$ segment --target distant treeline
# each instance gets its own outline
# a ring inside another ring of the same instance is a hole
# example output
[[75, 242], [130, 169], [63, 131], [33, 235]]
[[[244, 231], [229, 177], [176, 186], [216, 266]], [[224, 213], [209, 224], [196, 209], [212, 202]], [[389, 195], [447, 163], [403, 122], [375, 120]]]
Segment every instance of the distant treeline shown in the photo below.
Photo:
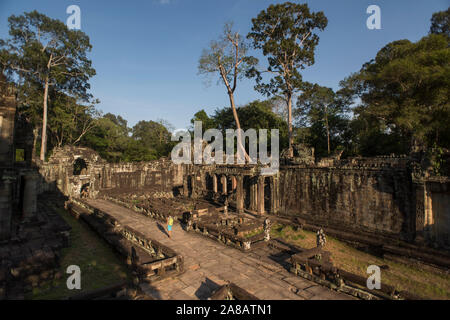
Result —
[[[359, 70], [341, 81], [338, 90], [304, 82], [296, 69], [292, 83], [297, 89], [289, 92], [290, 84], [277, 76], [268, 84], [264, 84], [257, 68], [258, 60], [244, 55], [234, 69], [232, 62], [228, 70], [235, 70], [236, 78], [232, 72], [224, 74], [223, 67], [213, 64], [221, 42], [213, 43], [210, 51], [204, 53], [200, 60], [200, 69], [203, 73], [218, 72], [226, 86], [231, 103], [230, 107], [217, 108], [210, 116], [202, 109], [194, 114], [191, 121], [202, 120], [204, 130], [211, 128], [236, 128], [237, 122], [243, 130], [279, 128], [280, 132], [280, 148], [289, 147], [289, 124], [292, 123], [292, 143], [301, 143], [314, 147], [316, 156], [323, 157], [342, 150], [344, 156], [368, 156], [409, 153], [413, 145], [425, 147], [438, 170], [441, 158], [450, 149], [450, 54], [449, 9], [432, 15], [430, 32], [418, 41], [400, 40], [389, 43]], [[168, 156], [175, 143], [170, 140], [172, 126], [164, 120], [139, 121], [133, 128], [128, 128], [127, 121], [120, 116], [109, 113], [103, 115], [94, 107], [99, 101], [89, 94], [89, 79], [96, 73], [86, 55], [91, 49], [88, 36], [80, 31], [68, 30], [65, 24], [35, 11], [8, 18], [10, 38], [0, 41], [0, 64], [9, 81], [15, 85], [18, 100], [19, 120], [27, 123], [33, 130], [34, 154], [48, 157], [54, 147], [72, 144], [93, 148], [109, 161], [146, 161]], [[253, 40], [254, 49], [263, 49], [268, 56], [269, 65], [266, 71], [273, 73], [277, 67], [269, 53], [278, 51], [275, 40], [262, 37], [264, 29], [276, 15], [292, 14], [292, 9], [310, 15], [320, 29], [325, 29], [327, 22], [323, 13], [310, 14], [306, 7], [288, 3], [281, 5], [273, 5], [252, 20], [253, 27], [247, 38]], [[268, 95], [268, 99], [235, 107], [233, 81], [239, 79], [237, 73], [244, 64], [248, 67], [244, 76], [256, 79], [255, 89]], [[241, 38], [227, 26], [224, 34], [237, 49], [240, 44]], [[309, 66], [315, 61], [308, 52], [304, 51], [301, 58], [310, 60]], [[288, 117], [287, 102], [292, 108], [292, 117]], [[313, 50], [318, 41], [317, 36], [311, 45]], [[290, 49], [295, 53], [296, 43]]]

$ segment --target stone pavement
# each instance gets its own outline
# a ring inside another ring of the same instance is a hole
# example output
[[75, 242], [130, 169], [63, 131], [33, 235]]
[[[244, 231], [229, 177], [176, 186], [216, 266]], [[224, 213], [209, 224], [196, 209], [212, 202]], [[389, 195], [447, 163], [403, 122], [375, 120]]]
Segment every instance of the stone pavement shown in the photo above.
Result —
[[251, 293], [260, 299], [274, 299], [278, 300], [291, 299], [301, 300], [308, 299], [352, 299], [351, 297], [331, 290], [315, 283], [291, 274], [280, 265], [265, 257], [258, 256], [252, 253], [243, 252], [197, 234], [184, 231], [177, 222], [173, 227], [172, 238], [168, 238], [163, 224], [133, 211], [103, 199], [87, 200], [90, 205], [106, 212], [114, 217], [123, 225], [128, 225], [150, 238], [170, 247], [184, 257], [184, 264], [185, 272], [177, 277], [165, 279], [154, 283], [140, 285], [145, 293], [156, 299], [190, 300], [207, 299], [213, 291], [228, 281], [232, 282]]

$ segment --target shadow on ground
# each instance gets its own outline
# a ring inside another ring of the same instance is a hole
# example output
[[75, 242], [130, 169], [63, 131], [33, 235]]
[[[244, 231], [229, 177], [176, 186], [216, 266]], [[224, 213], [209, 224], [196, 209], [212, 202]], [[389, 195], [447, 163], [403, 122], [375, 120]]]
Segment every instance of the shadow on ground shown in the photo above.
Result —
[[215, 291], [221, 287], [221, 286], [210, 279], [205, 277], [205, 281], [202, 282], [200, 286], [195, 293], [195, 296], [201, 300], [207, 300]]
[[162, 232], [168, 237], [169, 237], [169, 235], [165, 227], [158, 222], [157, 225], [158, 229]]

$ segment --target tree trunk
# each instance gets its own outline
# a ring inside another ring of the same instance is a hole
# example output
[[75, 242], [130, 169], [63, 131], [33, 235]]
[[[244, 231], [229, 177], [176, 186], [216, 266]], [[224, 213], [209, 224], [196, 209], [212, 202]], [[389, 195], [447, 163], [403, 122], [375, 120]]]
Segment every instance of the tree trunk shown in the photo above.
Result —
[[41, 140], [40, 160], [45, 162], [45, 158], [47, 143], [47, 131], [46, 133], [47, 125], [47, 104], [48, 96], [49, 80], [47, 75], [45, 82], [44, 96], [43, 107], [43, 121], [41, 139]]
[[293, 157], [293, 137], [292, 118], [292, 94], [289, 93], [287, 97], [288, 107], [288, 122], [289, 142], [289, 150], [288, 148], [289, 153], [289, 157]]
[[[230, 103], [232, 110], [233, 114], [236, 124], [238, 130], [241, 129], [239, 120], [237, 112], [235, 107], [234, 96], [232, 92], [228, 92]], [[246, 161], [248, 162], [251, 160], [250, 159], [242, 143], [242, 138], [241, 133], [242, 132], [238, 131], [237, 138], [237, 146], [242, 150]]]

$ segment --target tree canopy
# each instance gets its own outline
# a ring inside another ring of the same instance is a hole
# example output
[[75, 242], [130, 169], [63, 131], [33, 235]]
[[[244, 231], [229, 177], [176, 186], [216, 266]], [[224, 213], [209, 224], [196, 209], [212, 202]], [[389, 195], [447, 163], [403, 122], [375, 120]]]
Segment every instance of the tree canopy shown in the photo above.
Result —
[[448, 62], [450, 58], [449, 38], [444, 35], [431, 34], [414, 43], [407, 40], [394, 41], [381, 49], [373, 60], [365, 64], [360, 71], [352, 76], [353, 81], [359, 82], [355, 89], [361, 102], [355, 109], [356, 116], [371, 118], [379, 123], [386, 133], [395, 133], [407, 140], [417, 140], [423, 142], [429, 147], [435, 145], [448, 147], [450, 140], [450, 128], [447, 120], [450, 116], [450, 66]]
[[261, 11], [257, 17], [252, 20], [252, 28], [247, 37], [253, 41], [253, 48], [262, 50], [263, 55], [267, 57], [268, 66], [264, 71], [272, 75], [268, 83], [263, 82], [261, 72], [254, 68], [247, 75], [256, 77], [257, 84], [254, 88], [265, 95], [280, 95], [284, 97], [288, 111], [289, 139], [289, 151], [291, 156], [293, 155], [292, 146], [293, 141], [292, 118], [292, 99], [294, 94], [302, 88], [303, 82], [300, 71], [314, 63], [314, 52], [319, 40], [316, 30], [324, 30], [328, 22], [323, 12], [311, 12], [307, 4], [299, 4], [288, 2], [281, 4], [271, 5], [265, 10]]
[[[288, 144], [288, 131], [287, 124], [281, 116], [272, 111], [274, 101], [271, 99], [263, 101], [256, 100], [245, 105], [237, 108], [237, 112], [241, 121], [241, 127], [244, 131], [252, 128], [256, 130], [263, 129], [267, 129], [268, 146], [270, 146], [270, 140], [271, 134], [270, 129], [279, 129], [280, 144], [280, 148], [286, 148]], [[203, 122], [203, 130], [214, 128], [221, 130], [225, 139], [225, 130], [228, 129], [235, 128], [234, 118], [233, 113], [230, 107], [217, 108], [212, 116], [208, 116], [204, 110], [197, 112], [191, 120], [192, 124], [195, 120], [199, 120]], [[248, 142], [245, 147], [248, 151]]]
[[343, 136], [348, 124], [348, 106], [339, 93], [335, 93], [332, 88], [323, 87], [317, 84], [311, 85], [306, 86], [304, 93], [297, 98], [297, 106], [294, 112], [294, 117], [297, 121], [298, 127], [308, 127], [307, 137], [304, 142], [315, 146], [316, 155], [322, 156], [329, 155], [337, 148], [342, 148], [344, 143]]
[[[252, 19], [251, 31], [246, 35], [254, 50], [260, 50], [267, 60], [264, 66], [257, 66], [258, 60], [251, 55], [249, 43], [229, 24], [225, 25], [223, 34], [201, 53], [198, 70], [201, 75], [214, 75], [224, 87], [230, 100], [230, 107], [218, 108], [210, 116], [202, 109], [195, 113], [191, 121], [202, 120], [203, 130], [215, 128], [223, 130], [234, 128], [251, 129], [267, 129], [270, 138], [270, 129], [280, 129], [280, 147], [292, 149], [295, 129], [297, 141], [315, 148], [317, 157], [327, 156], [338, 150], [344, 150], [344, 156], [368, 156], [409, 153], [412, 146], [423, 145], [436, 160], [450, 148], [450, 63], [449, 9], [433, 14], [429, 34], [416, 42], [404, 39], [388, 43], [356, 72], [341, 81], [336, 89], [304, 81], [301, 71], [315, 62], [315, 52], [319, 39], [317, 32], [324, 30], [327, 25], [327, 19], [323, 12], [311, 12], [307, 5], [287, 2], [270, 6]], [[93, 148], [107, 161], [146, 161], [168, 156], [175, 143], [170, 138], [173, 128], [167, 121], [143, 119], [130, 128], [126, 119], [111, 113], [104, 114], [95, 107], [98, 102], [90, 93], [89, 79], [96, 73], [87, 55], [91, 49], [89, 37], [81, 31], [69, 30], [64, 23], [34, 11], [9, 18], [9, 38], [0, 40], [0, 66], [16, 89], [18, 117], [21, 126], [32, 129], [34, 138], [33, 145], [43, 158], [48, 143], [48, 149], [69, 144], [77, 144]], [[242, 76], [256, 77], [255, 89], [270, 98], [263, 101], [256, 100], [242, 106], [236, 105], [234, 93]], [[243, 141], [243, 149], [247, 152], [249, 145]], [[292, 104], [296, 98], [296, 106], [292, 111]], [[47, 126], [49, 134], [46, 139]]]
[[437, 34], [442, 34], [446, 35], [450, 38], [450, 6], [446, 11], [442, 11], [434, 13], [432, 16], [431, 20], [430, 33]]
[[[257, 62], [255, 58], [247, 55], [248, 45], [239, 33], [232, 30], [232, 24], [226, 23], [219, 41], [212, 41], [209, 48], [204, 50], [200, 58], [198, 67], [199, 73], [205, 75], [214, 73], [219, 75], [219, 82], [222, 82], [226, 89], [229, 97], [231, 109], [237, 129], [242, 129], [236, 107], [234, 94], [236, 89], [238, 80], [242, 78]], [[240, 149], [247, 160], [249, 160], [248, 156], [243, 148], [241, 134], [238, 130], [237, 140], [237, 144]]]
[[111, 162], [128, 161], [146, 161], [155, 160], [169, 155], [174, 143], [170, 141], [170, 125], [161, 120], [159, 122], [153, 121], [139, 121], [133, 128], [129, 128], [127, 121], [120, 116], [109, 113], [98, 119], [95, 127], [83, 137], [82, 144], [96, 150], [105, 159]]
[[[81, 101], [87, 102], [91, 97], [90, 90], [89, 78], [95, 75], [95, 69], [92, 68], [91, 63], [87, 56], [92, 47], [89, 41], [89, 37], [80, 30], [71, 30], [62, 22], [35, 11], [18, 16], [13, 15], [8, 18], [10, 39], [0, 41], [0, 62], [7, 73], [17, 75], [19, 79], [19, 85], [23, 85], [29, 93], [31, 88], [43, 90], [42, 101], [42, 122], [40, 159], [44, 160], [47, 148], [47, 134], [48, 100], [51, 88]], [[35, 121], [37, 112], [33, 110], [31, 119]], [[36, 107], [37, 103], [31, 103], [28, 107]]]

